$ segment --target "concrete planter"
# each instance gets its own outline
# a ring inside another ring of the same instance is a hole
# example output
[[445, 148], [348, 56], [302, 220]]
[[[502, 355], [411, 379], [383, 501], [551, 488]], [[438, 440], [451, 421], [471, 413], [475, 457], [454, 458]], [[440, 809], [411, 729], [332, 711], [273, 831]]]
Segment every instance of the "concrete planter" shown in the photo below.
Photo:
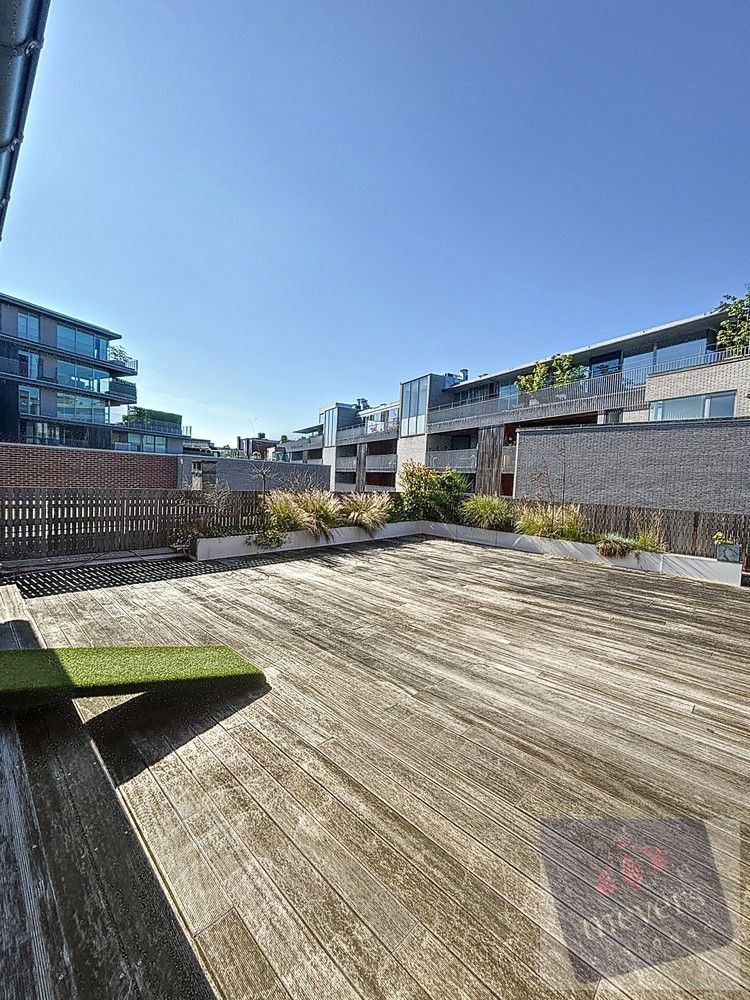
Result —
[[[569, 541], [427, 521], [410, 521], [384, 525], [374, 536], [375, 541], [408, 536], [427, 536], [579, 561], [612, 568], [664, 574], [671, 576], [740, 587], [742, 567], [740, 563], [724, 562], [709, 558], [668, 553], [633, 552], [621, 558], [603, 557], [593, 544]], [[331, 541], [313, 539], [307, 532], [291, 532], [280, 548], [268, 550], [246, 542], [244, 536], [198, 539], [194, 556], [198, 561], [269, 554], [287, 551], [298, 551], [365, 542], [372, 539], [360, 528], [340, 528], [334, 530]]]

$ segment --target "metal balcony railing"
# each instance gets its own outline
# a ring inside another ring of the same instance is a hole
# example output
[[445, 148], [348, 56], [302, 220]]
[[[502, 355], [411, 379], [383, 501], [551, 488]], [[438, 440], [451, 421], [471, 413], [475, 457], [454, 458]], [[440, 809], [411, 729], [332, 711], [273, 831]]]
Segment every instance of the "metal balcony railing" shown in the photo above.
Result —
[[337, 432], [336, 439], [336, 444], [349, 443], [371, 439], [394, 437], [398, 436], [399, 421], [394, 419], [389, 421], [369, 421], [356, 426], [342, 429]]
[[279, 445], [288, 451], [311, 450], [317, 449], [323, 447], [323, 434], [317, 435], [304, 436]]
[[448, 450], [432, 451], [427, 453], [427, 465], [432, 468], [437, 469], [453, 468], [462, 471], [475, 471], [477, 463], [477, 449], [458, 449], [454, 450]]
[[397, 454], [366, 455], [366, 471], [379, 472], [394, 472], [397, 468]]
[[474, 401], [452, 403], [430, 409], [427, 415], [427, 423], [430, 430], [447, 429], [472, 419], [485, 425], [491, 417], [508, 414], [511, 419], [531, 419], [557, 415], [581, 413], [594, 408], [598, 410], [619, 408], [638, 409], [644, 406], [645, 382], [651, 376], [750, 357], [750, 347], [732, 351], [715, 351], [641, 367], [629, 368], [607, 375], [592, 378], [586, 377], [564, 385], [552, 385], [531, 393], [518, 392], [511, 395], [489, 394]]
[[341, 456], [336, 458], [336, 471], [356, 471], [357, 461], [356, 456]]

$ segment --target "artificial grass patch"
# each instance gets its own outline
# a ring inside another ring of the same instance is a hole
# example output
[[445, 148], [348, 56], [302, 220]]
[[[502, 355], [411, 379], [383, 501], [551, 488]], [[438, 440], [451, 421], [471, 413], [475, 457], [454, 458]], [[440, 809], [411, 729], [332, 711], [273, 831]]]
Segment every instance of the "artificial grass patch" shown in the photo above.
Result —
[[211, 646], [82, 648], [39, 649], [0, 651], [0, 707], [15, 707], [45, 704], [62, 698], [138, 692], [156, 688], [206, 687], [212, 682], [221, 684], [234, 682], [252, 687], [262, 686], [265, 682], [264, 674], [228, 646]]

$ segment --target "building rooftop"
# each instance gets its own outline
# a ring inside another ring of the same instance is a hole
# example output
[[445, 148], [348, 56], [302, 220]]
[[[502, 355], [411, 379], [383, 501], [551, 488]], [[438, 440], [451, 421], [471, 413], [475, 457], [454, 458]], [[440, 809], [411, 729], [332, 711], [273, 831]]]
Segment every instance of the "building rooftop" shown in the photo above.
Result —
[[93, 333], [111, 340], [121, 339], [122, 335], [108, 329], [54, 310], [48, 307], [17, 298], [6, 293], [0, 291], [0, 300], [8, 303], [18, 308], [49, 316], [64, 324], [69, 324]]
[[[82, 728], [69, 715], [50, 712], [0, 724], [6, 741], [3, 794], [18, 794], [14, 775], [23, 775], [27, 795], [47, 836], [8, 839], [56, 905], [44, 912], [44, 940], [54, 973], [73, 975], [82, 996], [93, 974], [129, 995], [202, 996], [191, 955], [219, 996], [350, 1000], [581, 997], [592, 1000], [604, 977], [619, 997], [747, 995], [745, 945], [730, 929], [742, 927], [740, 824], [750, 821], [747, 784], [750, 607], [745, 592], [616, 570], [440, 540], [414, 541], [293, 558], [266, 557], [253, 564], [142, 566], [142, 582], [118, 581], [114, 566], [88, 590], [66, 591], [64, 572], [35, 575], [25, 610], [41, 642], [55, 646], [226, 642], [264, 669], [270, 685], [260, 697], [223, 695], [174, 703], [145, 696], [77, 701]], [[622, 904], [639, 933], [615, 932], [602, 949], [574, 929], [597, 918], [598, 883], [608, 873], [614, 843], [645, 846], [670, 874], [644, 884], [637, 900], [661, 908], [700, 890], [702, 910], [678, 925], [646, 923], [626, 892]], [[18, 927], [31, 927], [14, 864], [2, 871], [5, 905], [17, 904]], [[644, 959], [640, 929], [663, 949], [658, 961]], [[47, 855], [31, 844], [67, 842], [81, 848]], [[19, 989], [37, 959], [14, 962]], [[60, 942], [74, 959], [73, 974], [59, 968]], [[144, 904], [154, 913], [153, 930], [137, 916]], [[103, 781], [92, 762], [101, 758], [114, 787]], [[160, 909], [155, 882], [178, 920]], [[613, 956], [634, 972], [613, 976]], [[172, 992], [161, 990], [174, 967]]]
[[[570, 350], [561, 348], [560, 353], [571, 354], [574, 360], [580, 355], [585, 355], [595, 351], [601, 351], [625, 344], [635, 345], [641, 339], [647, 339], [656, 335], [679, 333], [686, 326], [699, 326], [705, 324], [707, 320], [719, 320], [724, 314], [724, 310], [718, 309], [658, 326], [637, 331], [614, 338]], [[524, 373], [540, 361], [549, 362], [552, 356], [547, 356], [522, 364], [485, 374], [446, 387], [446, 391], [462, 391], [505, 376]]]

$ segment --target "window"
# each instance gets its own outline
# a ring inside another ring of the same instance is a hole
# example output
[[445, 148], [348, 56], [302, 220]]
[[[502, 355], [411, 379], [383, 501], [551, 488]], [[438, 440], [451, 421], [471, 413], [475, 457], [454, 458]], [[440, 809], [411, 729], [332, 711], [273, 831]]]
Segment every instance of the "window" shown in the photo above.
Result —
[[105, 424], [109, 422], [109, 409], [108, 404], [101, 400], [95, 398], [79, 396], [72, 393], [57, 392], [57, 415], [60, 419], [90, 423]]
[[106, 339], [65, 324], [57, 323], [57, 346], [63, 350], [97, 359], [106, 359], [108, 355], [108, 343]]
[[125, 450], [141, 452], [158, 453], [166, 453], [166, 438], [158, 435], [128, 433], [127, 438], [127, 445]]
[[619, 424], [623, 422], [623, 409], [613, 409], [605, 411], [604, 416], [604, 423], [610, 425]]
[[590, 377], [595, 378], [619, 372], [621, 368], [621, 353], [617, 351], [592, 357], [590, 363]]
[[324, 447], [330, 447], [335, 446], [336, 441], [337, 423], [337, 408], [332, 408], [325, 411], [323, 415], [323, 443]]
[[110, 385], [110, 379], [107, 372], [59, 360], [57, 364], [58, 383], [75, 388], [99, 392], [108, 392]]
[[30, 313], [19, 312], [17, 318], [17, 329], [18, 337], [28, 341], [39, 342], [40, 338], [40, 334], [39, 317]]
[[659, 370], [674, 370], [694, 364], [702, 358], [707, 352], [707, 338], [705, 334], [699, 338], [677, 344], [657, 348], [657, 355], [656, 360]]
[[22, 349], [19, 353], [19, 376], [35, 380], [39, 378], [39, 355]]
[[649, 421], [684, 420], [710, 418], [720, 418], [733, 417], [734, 413], [735, 391], [709, 394], [695, 395], [655, 401], [650, 404], [649, 415]]
[[428, 376], [423, 377], [403, 384], [400, 410], [401, 416], [401, 436], [410, 436], [424, 433], [427, 398], [427, 390]]
[[27, 415], [40, 415], [40, 389], [22, 385], [19, 388], [19, 413]]

